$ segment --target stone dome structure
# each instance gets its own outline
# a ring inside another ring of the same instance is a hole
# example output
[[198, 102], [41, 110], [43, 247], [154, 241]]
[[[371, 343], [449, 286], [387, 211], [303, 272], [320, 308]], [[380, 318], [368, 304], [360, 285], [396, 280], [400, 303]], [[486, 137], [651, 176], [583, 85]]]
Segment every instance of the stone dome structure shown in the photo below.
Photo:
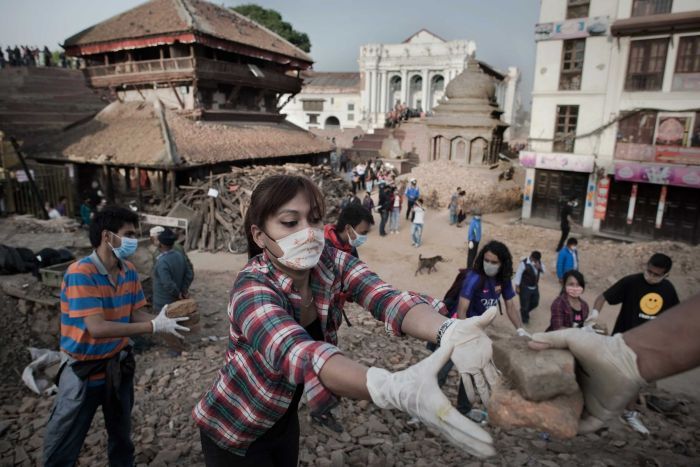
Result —
[[477, 99], [486, 97], [490, 100], [494, 98], [496, 88], [493, 79], [481, 70], [476, 60], [470, 58], [463, 72], [458, 75], [447, 85], [445, 95], [450, 99], [469, 98], [473, 98]]

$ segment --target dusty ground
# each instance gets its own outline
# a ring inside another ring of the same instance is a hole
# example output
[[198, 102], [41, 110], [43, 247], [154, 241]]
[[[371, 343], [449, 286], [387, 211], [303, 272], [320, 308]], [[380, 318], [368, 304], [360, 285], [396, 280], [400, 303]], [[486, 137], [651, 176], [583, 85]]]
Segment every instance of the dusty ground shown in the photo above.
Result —
[[[333, 465], [331, 459], [353, 465], [528, 465], [532, 466], [581, 465], [700, 465], [700, 408], [697, 389], [700, 379], [697, 371], [664, 382], [653, 393], [682, 400], [685, 404], [675, 418], [666, 418], [645, 408], [642, 416], [654, 435], [648, 441], [631, 432], [616, 421], [608, 429], [570, 441], [548, 440], [546, 434], [524, 429], [507, 432], [491, 428], [499, 455], [483, 463], [460, 453], [422, 427], [408, 426], [405, 414], [380, 410], [368, 403], [344, 400], [336, 413], [347, 431], [339, 436], [310, 426], [306, 409], [301, 407], [302, 433], [301, 465]], [[204, 327], [188, 351], [177, 357], [169, 356], [165, 348], [156, 344], [137, 355], [136, 403], [133, 417], [138, 465], [203, 465], [198, 435], [190, 416], [191, 407], [213, 380], [222, 363], [227, 333], [226, 299], [235, 274], [245, 262], [244, 256], [197, 254], [191, 254], [197, 270], [192, 293], [199, 301]], [[398, 287], [442, 296], [466, 258], [465, 230], [447, 226], [445, 211], [428, 213], [423, 246], [418, 250], [410, 246], [407, 224], [402, 224], [400, 235], [379, 238], [375, 229], [359, 255], [381, 276]], [[683, 299], [700, 290], [700, 249], [671, 243], [625, 245], [599, 240], [585, 240], [580, 243], [582, 269], [591, 283], [584, 296], [589, 302], [616, 278], [639, 269], [650, 248], [670, 252], [676, 263], [671, 278]], [[0, 465], [36, 465], [40, 459], [42, 432], [53, 399], [37, 397], [20, 385], [16, 372], [0, 379]], [[348, 313], [354, 326], [340, 328], [340, 347], [349, 355], [366, 364], [398, 370], [428, 355], [422, 343], [410, 338], [388, 338], [368, 314], [352, 306]], [[506, 241], [517, 259], [536, 247], [543, 252], [545, 265], [552, 270], [557, 232], [513, 223], [518, 214], [485, 215], [483, 239], [496, 238]], [[106, 465], [106, 437], [101, 413], [97, 415], [81, 456], [80, 465]], [[543, 330], [548, 324], [548, 307], [558, 290], [551, 274], [542, 281], [542, 305], [532, 316], [530, 330]], [[439, 264], [437, 274], [414, 276], [418, 253], [443, 255], [452, 261]], [[495, 325], [500, 332], [512, 332], [512, 326], [501, 316]], [[456, 378], [452, 375], [445, 390], [452, 399], [456, 398]], [[603, 315], [610, 329], [618, 310], [608, 307]], [[17, 313], [12, 300], [3, 302], [3, 314]], [[2, 343], [11, 328], [5, 320], [2, 327]]]

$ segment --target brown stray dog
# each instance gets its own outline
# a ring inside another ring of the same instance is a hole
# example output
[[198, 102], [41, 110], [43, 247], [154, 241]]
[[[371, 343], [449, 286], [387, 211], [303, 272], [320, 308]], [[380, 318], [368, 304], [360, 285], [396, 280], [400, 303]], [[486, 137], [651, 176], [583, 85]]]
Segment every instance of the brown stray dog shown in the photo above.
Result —
[[429, 275], [433, 271], [437, 272], [436, 265], [437, 262], [447, 262], [443, 257], [439, 255], [432, 257], [428, 258], [424, 258], [419, 253], [419, 265], [414, 275], [415, 277], [420, 271], [421, 275], [423, 269], [427, 269]]

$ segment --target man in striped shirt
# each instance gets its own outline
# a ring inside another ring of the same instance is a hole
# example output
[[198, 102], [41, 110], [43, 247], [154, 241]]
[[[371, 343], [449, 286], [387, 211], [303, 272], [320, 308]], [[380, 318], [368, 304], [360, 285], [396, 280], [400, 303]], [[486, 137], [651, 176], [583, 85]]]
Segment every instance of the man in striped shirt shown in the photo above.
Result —
[[75, 464], [97, 408], [102, 405], [108, 437], [108, 457], [111, 466], [131, 466], [134, 462], [134, 449], [131, 439], [131, 410], [133, 403], [133, 385], [134, 361], [129, 342], [129, 336], [159, 332], [175, 334], [189, 329], [176, 324], [184, 318], [168, 319], [163, 308], [157, 318], [140, 310], [146, 303], [135, 267], [126, 259], [136, 251], [137, 244], [136, 235], [137, 215], [126, 208], [109, 206], [95, 215], [90, 226], [90, 242], [95, 249], [91, 255], [72, 264], [65, 274], [61, 289], [61, 334], [60, 345], [63, 356], [63, 365], [59, 374], [58, 393], [44, 434], [44, 466], [63, 466]]

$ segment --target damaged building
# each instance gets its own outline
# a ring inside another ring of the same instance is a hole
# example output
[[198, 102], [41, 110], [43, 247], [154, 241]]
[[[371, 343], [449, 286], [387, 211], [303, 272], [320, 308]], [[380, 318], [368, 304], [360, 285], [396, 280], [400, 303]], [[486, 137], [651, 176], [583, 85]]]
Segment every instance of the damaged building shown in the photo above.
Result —
[[176, 186], [188, 183], [191, 179], [229, 170], [230, 166], [290, 162], [321, 162], [332, 149], [325, 140], [287, 122], [279, 110], [284, 106], [283, 96], [293, 96], [301, 90], [300, 72], [311, 67], [313, 61], [307, 54], [269, 30], [229, 9], [199, 0], [152, 0], [69, 37], [63, 45], [68, 56], [79, 57], [85, 64], [84, 75], [89, 87], [108, 91], [113, 101], [91, 118], [83, 120], [50, 137], [25, 142], [26, 151], [34, 160], [45, 163], [70, 164], [75, 196], [78, 201], [96, 180], [108, 199], [122, 202], [175, 195]]

